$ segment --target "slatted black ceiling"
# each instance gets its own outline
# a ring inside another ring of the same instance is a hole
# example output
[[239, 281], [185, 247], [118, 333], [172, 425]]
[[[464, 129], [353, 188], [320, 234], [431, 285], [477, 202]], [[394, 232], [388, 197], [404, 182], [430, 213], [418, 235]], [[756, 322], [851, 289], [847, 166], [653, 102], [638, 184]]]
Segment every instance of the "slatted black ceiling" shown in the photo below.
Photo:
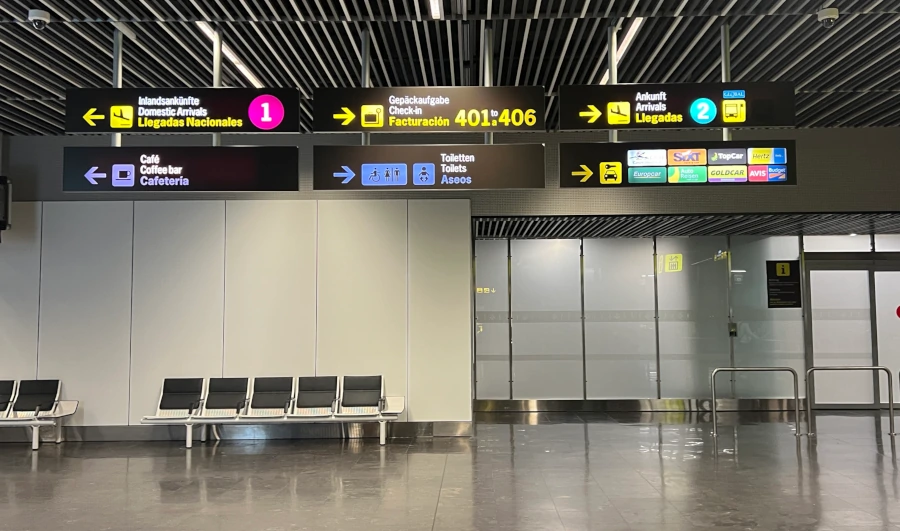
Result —
[[[61, 134], [66, 87], [103, 87], [111, 85], [112, 21], [125, 23], [139, 38], [125, 43], [124, 86], [209, 86], [212, 78], [211, 45], [194, 22], [205, 19], [221, 30], [228, 44], [266, 86], [298, 87], [306, 97], [319, 86], [359, 86], [360, 32], [368, 28], [373, 36], [371, 73], [374, 86], [433, 85], [477, 85], [483, 83], [483, 41], [486, 26], [494, 28], [494, 85], [543, 84], [548, 95], [547, 122], [552, 129], [558, 121], [557, 89], [562, 84], [599, 83], [607, 67], [606, 35], [609, 24], [621, 20], [620, 39], [639, 18], [644, 19], [619, 67], [619, 82], [699, 82], [720, 80], [719, 26], [726, 21], [731, 25], [733, 80], [738, 81], [795, 81], [798, 92], [798, 123], [803, 127], [900, 126], [900, 0], [443, 0], [443, 20], [431, 20], [429, 0], [0, 0], [0, 131], [15, 134]], [[54, 23], [40, 33], [24, 20], [29, 8], [51, 11]], [[838, 7], [843, 15], [829, 31], [816, 22], [815, 12], [824, 5]], [[222, 81], [227, 86], [249, 86], [248, 81], [226, 60]], [[311, 128], [311, 101], [305, 99], [301, 117], [305, 129]]]
[[476, 239], [555, 239], [578, 238], [627, 238], [661, 236], [770, 235], [837, 235], [860, 234], [900, 234], [900, 213], [834, 213], [827, 214], [681, 215], [585, 216], [500, 217], [473, 217], [473, 229]]

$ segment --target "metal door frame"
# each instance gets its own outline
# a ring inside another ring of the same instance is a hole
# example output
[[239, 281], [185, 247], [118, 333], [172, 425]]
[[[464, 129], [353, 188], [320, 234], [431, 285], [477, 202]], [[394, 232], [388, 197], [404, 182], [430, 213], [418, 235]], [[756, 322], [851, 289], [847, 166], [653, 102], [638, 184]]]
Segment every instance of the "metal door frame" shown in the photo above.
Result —
[[[813, 334], [810, 271], [868, 271], [870, 315], [870, 327], [872, 354], [871, 366], [880, 366], [878, 351], [876, 294], [875, 289], [875, 271], [893, 271], [900, 272], [900, 253], [880, 252], [807, 252], [801, 254], [804, 333], [806, 367], [811, 368], [815, 366], [813, 346]], [[811, 387], [813, 396], [806, 396], [813, 409], [881, 409], [880, 373], [873, 370], [873, 391], [872, 402], [868, 404], [834, 404], [820, 405], [815, 402], [814, 381]]]

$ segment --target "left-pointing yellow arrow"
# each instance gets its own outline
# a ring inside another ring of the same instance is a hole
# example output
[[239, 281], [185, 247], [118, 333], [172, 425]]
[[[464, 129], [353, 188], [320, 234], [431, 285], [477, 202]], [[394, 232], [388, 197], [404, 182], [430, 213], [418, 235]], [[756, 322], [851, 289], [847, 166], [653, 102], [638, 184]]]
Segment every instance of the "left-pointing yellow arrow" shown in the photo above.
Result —
[[594, 123], [603, 113], [594, 105], [588, 105], [588, 111], [583, 111], [579, 112], [579, 117], [587, 118], [588, 123]]
[[580, 165], [583, 171], [573, 171], [571, 174], [574, 176], [578, 176], [582, 177], [581, 182], [586, 182], [593, 174], [592, 170], [588, 166], [584, 165]]
[[105, 115], [94, 114], [97, 109], [95, 108], [91, 108], [83, 115], [83, 119], [91, 126], [95, 126], [94, 120], [105, 119]]
[[341, 125], [345, 126], [352, 122], [356, 115], [347, 107], [341, 107], [343, 113], [339, 113], [333, 114], [333, 118], [339, 120], [343, 120]]

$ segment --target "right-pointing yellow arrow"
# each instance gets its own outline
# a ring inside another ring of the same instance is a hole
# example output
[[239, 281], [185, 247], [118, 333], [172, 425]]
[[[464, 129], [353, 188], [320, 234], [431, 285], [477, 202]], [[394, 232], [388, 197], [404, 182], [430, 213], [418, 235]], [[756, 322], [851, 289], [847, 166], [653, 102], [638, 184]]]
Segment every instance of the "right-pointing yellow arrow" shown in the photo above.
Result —
[[580, 117], [588, 118], [588, 123], [594, 123], [603, 113], [594, 105], [587, 105], [589, 111], [581, 111], [579, 114]]
[[91, 126], [95, 126], [94, 120], [105, 119], [105, 115], [98, 115], [93, 113], [98, 110], [95, 108], [91, 108], [83, 115], [83, 119]]
[[586, 182], [593, 174], [592, 170], [588, 166], [584, 165], [580, 165], [583, 171], [573, 171], [571, 174], [574, 176], [581, 176], [582, 178], [580, 182]]
[[339, 120], [343, 120], [341, 125], [345, 126], [352, 122], [356, 115], [347, 107], [341, 107], [343, 113], [339, 113], [333, 114], [333, 118]]

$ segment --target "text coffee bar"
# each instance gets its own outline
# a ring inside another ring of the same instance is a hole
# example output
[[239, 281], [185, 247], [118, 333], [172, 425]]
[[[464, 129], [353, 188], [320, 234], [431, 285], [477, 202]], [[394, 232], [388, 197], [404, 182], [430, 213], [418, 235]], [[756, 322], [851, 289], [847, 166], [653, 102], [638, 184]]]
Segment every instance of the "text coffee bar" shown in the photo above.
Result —
[[64, 167], [63, 190], [69, 192], [107, 191], [112, 192], [269, 191], [298, 191], [298, 148], [289, 146], [247, 147], [217, 147], [199, 146], [192, 147], [64, 147]]

